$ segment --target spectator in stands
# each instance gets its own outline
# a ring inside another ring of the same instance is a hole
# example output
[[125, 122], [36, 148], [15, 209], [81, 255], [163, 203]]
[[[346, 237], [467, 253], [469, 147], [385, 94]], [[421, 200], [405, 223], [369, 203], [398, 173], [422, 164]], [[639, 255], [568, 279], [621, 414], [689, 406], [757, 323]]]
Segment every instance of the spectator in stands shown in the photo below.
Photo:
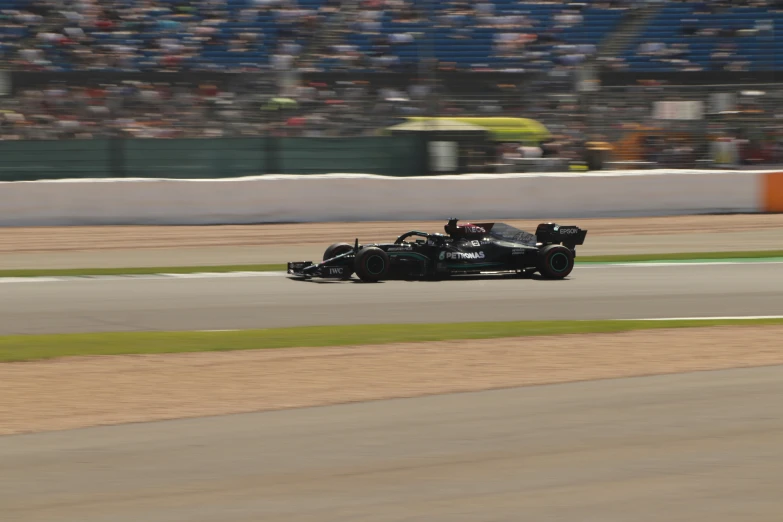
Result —
[[[324, 0], [319, 4], [300, 4], [295, 0], [203, 0], [175, 2], [155, 0], [82, 0], [76, 2], [33, 0], [16, 4], [22, 7], [2, 12], [0, 52], [12, 67], [44, 71], [97, 70], [134, 71], [159, 70], [171, 71], [212, 69], [236, 71], [269, 69], [283, 71], [305, 65], [314, 70], [326, 69], [392, 71], [421, 65], [416, 56], [428, 53], [433, 27], [456, 47], [465, 44], [467, 59], [457, 54], [435, 65], [442, 70], [485, 70], [548, 69], [556, 73], [545, 78], [540, 94], [555, 92], [560, 84], [573, 87], [568, 72], [596, 55], [596, 46], [579, 31], [590, 19], [590, 11], [559, 0], [535, 2], [536, 9], [545, 4], [547, 15], [536, 14], [530, 5], [461, 0], [418, 2], [410, 0], [362, 0], [355, 10], [337, 0]], [[227, 91], [214, 85], [184, 86], [130, 82], [101, 85], [52, 84], [26, 90], [0, 106], [0, 139], [82, 139], [121, 135], [143, 137], [253, 136], [268, 132], [280, 135], [312, 136], [369, 134], [408, 115], [422, 114], [427, 100], [415, 89], [375, 93], [356, 83], [345, 88], [311, 83], [285, 95], [298, 101], [297, 108], [278, 112], [261, 110], [266, 100], [258, 91]], [[711, 51], [707, 67], [718, 70], [747, 70], [753, 65], [739, 54], [743, 46], [737, 40], [755, 28], [722, 27], [708, 15], [740, 5], [781, 7], [781, 1], [721, 1], [703, 2], [682, 23], [682, 43], [642, 42], [636, 53], [677, 70], [700, 70], [695, 57], [698, 38], [725, 35]], [[585, 112], [566, 102], [550, 107], [534, 102], [511, 107], [488, 96], [469, 107], [443, 100], [441, 114], [524, 115], [562, 126], [552, 143], [542, 145], [542, 155], [574, 155], [586, 138], [587, 127], [572, 123]], [[638, 106], [619, 102], [592, 111], [607, 121], [644, 121]], [[594, 8], [620, 10], [645, 6], [644, 0], [604, 0], [583, 2]], [[603, 61], [614, 69], [628, 68], [628, 62], [616, 56]], [[670, 157], [688, 156], [672, 147]]]
[[[415, 55], [405, 50], [422, 43], [422, 37], [430, 27], [450, 29], [441, 36], [450, 41], [463, 41], [476, 37], [476, 30], [495, 29], [494, 45], [485, 59], [450, 61], [455, 68], [508, 69], [581, 64], [592, 52], [564, 52], [551, 46], [584, 43], [569, 41], [569, 34], [590, 20], [584, 5], [594, 9], [624, 10], [661, 2], [654, 0], [596, 0], [573, 4], [559, 0], [514, 4], [462, 0], [419, 2], [408, 0], [361, 0], [357, 9], [338, 0], [325, 0], [299, 5], [296, 0], [246, 0], [238, 3], [225, 0], [184, 0], [180, 2], [153, 0], [85, 0], [63, 3], [59, 0], [30, 0], [4, 12], [2, 54], [13, 66], [35, 70], [153, 70], [210, 69], [231, 70], [292, 68], [303, 63], [316, 70], [330, 67], [383, 69], [415, 65]], [[712, 33], [729, 38], [736, 34], [747, 35], [753, 28], [709, 27], [709, 16], [739, 6], [766, 6], [780, 10], [782, 0], [716, 0], [700, 3], [683, 22], [681, 34], [692, 38]], [[532, 8], [548, 4], [563, 6], [544, 16], [531, 14]], [[315, 62], [300, 60], [311, 48], [323, 48]], [[721, 67], [744, 68], [744, 59], [737, 57]], [[673, 63], [690, 70], [695, 66], [680, 56]], [[335, 20], [336, 32], [322, 30]], [[418, 24], [428, 22], [416, 30], [401, 25]], [[320, 39], [330, 40], [324, 47]], [[623, 63], [613, 60], [614, 67]]]

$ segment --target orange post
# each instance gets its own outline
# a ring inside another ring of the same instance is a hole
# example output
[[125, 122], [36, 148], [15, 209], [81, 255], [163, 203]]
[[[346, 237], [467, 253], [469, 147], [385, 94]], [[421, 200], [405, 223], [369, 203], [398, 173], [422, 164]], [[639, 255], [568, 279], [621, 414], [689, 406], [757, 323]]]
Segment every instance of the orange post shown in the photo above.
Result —
[[774, 213], [783, 212], [783, 172], [777, 172], [773, 173], [768, 173], [764, 175], [764, 181], [763, 185], [764, 195], [764, 207], [763, 211], [769, 213]]

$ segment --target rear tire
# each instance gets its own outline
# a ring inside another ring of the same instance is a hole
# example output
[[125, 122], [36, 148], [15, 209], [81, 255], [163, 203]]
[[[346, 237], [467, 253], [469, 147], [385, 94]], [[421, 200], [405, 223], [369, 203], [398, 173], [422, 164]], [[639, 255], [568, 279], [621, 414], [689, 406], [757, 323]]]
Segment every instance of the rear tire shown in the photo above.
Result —
[[562, 279], [568, 276], [574, 268], [574, 253], [568, 248], [561, 245], [547, 245], [539, 251], [538, 270], [542, 277], [546, 279]]
[[368, 247], [360, 250], [355, 259], [354, 271], [361, 280], [365, 282], [376, 282], [385, 278], [389, 271], [390, 262], [388, 254], [380, 248], [374, 247]]

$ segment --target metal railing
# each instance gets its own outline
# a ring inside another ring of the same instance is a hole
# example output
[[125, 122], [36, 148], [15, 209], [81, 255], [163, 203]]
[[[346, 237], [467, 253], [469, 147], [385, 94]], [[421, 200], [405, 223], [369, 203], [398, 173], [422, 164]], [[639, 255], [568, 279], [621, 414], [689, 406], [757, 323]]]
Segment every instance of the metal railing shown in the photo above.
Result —
[[275, 85], [248, 79], [222, 90], [208, 85], [148, 84], [131, 91], [126, 85], [91, 87], [54, 85], [21, 93], [18, 97], [2, 99], [0, 137], [5, 140], [43, 140], [208, 138], [202, 146], [209, 148], [213, 139], [268, 137], [342, 138], [383, 135], [390, 126], [406, 121], [407, 116], [480, 117], [518, 117], [534, 119], [544, 124], [553, 136], [543, 144], [505, 143], [496, 139], [487, 143], [470, 143], [469, 135], [450, 134], [452, 140], [461, 142], [456, 153], [463, 164], [473, 170], [512, 169], [558, 169], [585, 166], [592, 168], [694, 168], [717, 165], [732, 167], [783, 164], [783, 84], [693, 86], [640, 85], [575, 92], [571, 78], [565, 75], [559, 82], [550, 77], [520, 85], [494, 85], [475, 95], [454, 94], [440, 86], [433, 92], [414, 86], [406, 90], [377, 89], [359, 80], [330, 86], [304, 85], [279, 98]]
[[581, 101], [583, 118], [591, 140], [607, 141], [613, 144], [613, 161], [619, 164], [633, 162], [654, 166], [691, 168], [716, 165], [735, 167], [783, 164], [783, 84], [748, 86], [715, 85], [711, 86], [675, 87], [653, 85], [603, 89], [599, 92], [586, 94]]

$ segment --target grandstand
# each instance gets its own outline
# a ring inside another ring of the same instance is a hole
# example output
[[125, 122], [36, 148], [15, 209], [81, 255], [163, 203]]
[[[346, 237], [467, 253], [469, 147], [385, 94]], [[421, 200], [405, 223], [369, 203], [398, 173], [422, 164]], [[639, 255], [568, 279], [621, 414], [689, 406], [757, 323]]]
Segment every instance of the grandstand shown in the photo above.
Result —
[[783, 39], [776, 37], [775, 27], [783, 21], [783, 11], [760, 5], [733, 7], [710, 6], [708, 2], [673, 2], [665, 5], [643, 30], [631, 40], [629, 48], [622, 56], [629, 70], [649, 72], [692, 70], [724, 70], [728, 67], [735, 67], [740, 70], [765, 71], [783, 68]]
[[[722, 73], [721, 83], [754, 83], [753, 75], [772, 77], [783, 65], [783, 40], [775, 37], [783, 12], [783, 0], [748, 0], [697, 2], [650, 0], [586, 0], [581, 2], [494, 0], [151, 0], [0, 0], [0, 54], [5, 64], [2, 85], [13, 84], [13, 95], [0, 97], [0, 140], [45, 140], [126, 138], [346, 137], [375, 136], [385, 128], [417, 115], [525, 117], [540, 120], [554, 132], [561, 156], [589, 141], [624, 142], [634, 126], [675, 134], [703, 152], [713, 137], [763, 134], [759, 141], [783, 151], [780, 106], [783, 86], [762, 86], [760, 96], [741, 94], [745, 87], [661, 90], [659, 81], [672, 73]], [[739, 98], [721, 104], [731, 107], [753, 101], [753, 110], [740, 116], [722, 115], [688, 122], [658, 121], [652, 116], [655, 103], [668, 98], [702, 103], [709, 112], [716, 95]], [[629, 85], [602, 83], [601, 92], [579, 92], [575, 79], [600, 77], [603, 63], [604, 77], [622, 77], [617, 72], [638, 73]], [[293, 98], [285, 111], [266, 110], [270, 98]], [[298, 72], [302, 75], [275, 75], [268, 72]]]
[[321, 9], [329, 4], [328, 0], [298, 0], [295, 7], [286, 9], [258, 8], [252, 0], [231, 0], [220, 2], [185, 2], [174, 0], [147, 3], [128, 1], [96, 2], [97, 17], [57, 8], [45, 1], [0, 0], [0, 8], [5, 14], [6, 23], [2, 30], [4, 55], [18, 66], [50, 71], [97, 70], [143, 71], [160, 69], [213, 70], [263, 69], [271, 65], [274, 54], [303, 47], [314, 28], [313, 19]]
[[144, 3], [128, 0], [78, 4], [83, 10], [60, 8], [53, 1], [0, 0], [3, 15], [1, 51], [4, 59], [17, 68], [66, 72], [74, 70], [113, 71], [186, 70], [230, 71], [280, 69], [307, 63], [311, 70], [326, 72], [352, 70], [357, 72], [407, 70], [419, 66], [424, 58], [435, 58], [441, 66], [461, 71], [541, 71], [557, 66], [576, 66], [594, 57], [601, 43], [621, 35], [619, 54], [627, 70], [649, 72], [737, 68], [750, 71], [778, 69], [783, 65], [783, 39], [775, 38], [775, 28], [783, 15], [773, 2], [732, 2], [746, 6], [722, 7], [720, 2], [641, 2], [653, 12], [642, 27], [628, 26], [638, 2], [520, 2], [513, 0], [495, 0], [482, 2], [421, 0], [401, 2], [362, 0], [232, 0], [193, 2], [172, 0]]
[[[616, 29], [626, 10], [619, 9], [584, 7], [584, 4], [534, 3], [517, 2], [512, 0], [496, 0], [468, 6], [445, 2], [415, 2], [417, 9], [407, 15], [386, 10], [369, 11], [377, 15], [365, 16], [371, 23], [355, 22], [336, 48], [349, 50], [378, 58], [368, 63], [364, 60], [355, 68], [377, 70], [388, 64], [401, 67], [416, 65], [422, 59], [433, 57], [439, 62], [449, 64], [456, 70], [544, 70], [555, 64], [576, 65], [592, 55], [603, 37]], [[343, 56], [335, 56], [320, 60], [318, 69], [326, 71], [342, 66]]]

